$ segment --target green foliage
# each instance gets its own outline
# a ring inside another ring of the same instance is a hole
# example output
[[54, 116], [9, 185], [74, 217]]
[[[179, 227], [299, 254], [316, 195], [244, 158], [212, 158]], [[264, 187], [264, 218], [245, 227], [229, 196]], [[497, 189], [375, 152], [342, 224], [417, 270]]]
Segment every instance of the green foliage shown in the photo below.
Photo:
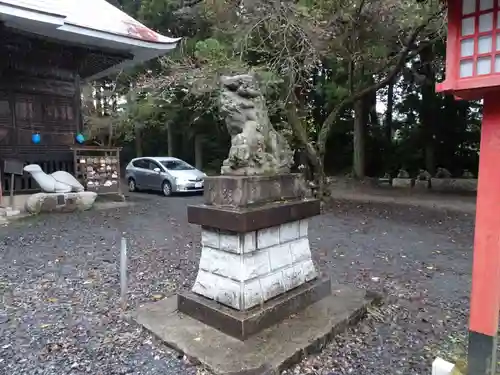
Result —
[[[276, 2], [257, 0], [244, 4], [227, 0], [190, 1], [170, 0], [114, 0], [127, 12], [163, 34], [184, 37], [179, 49], [158, 61], [153, 61], [131, 73], [118, 75], [115, 90], [126, 98], [105, 121], [111, 120], [115, 139], [126, 145], [134, 141], [138, 130], [142, 133], [144, 151], [150, 154], [166, 152], [167, 135], [175, 138], [176, 154], [192, 162], [194, 134], [202, 135], [207, 167], [217, 171], [229, 145], [228, 135], [219, 115], [217, 99], [220, 75], [252, 71], [257, 74], [268, 103], [270, 117], [275, 127], [284, 133], [296, 149], [304, 144], [291, 129], [286, 109], [291, 102], [309, 142], [316, 141], [326, 119], [345, 99], [385, 78], [394, 67], [409, 35], [442, 5], [438, 0], [419, 2], [412, 0], [304, 0]], [[444, 76], [444, 51], [442, 17], [438, 17], [426, 26], [411, 48], [416, 48], [423, 40], [432, 40], [435, 56], [433, 76], [422, 68], [417, 51], [404, 68], [404, 74], [396, 76], [395, 105], [391, 125], [392, 137], [388, 138], [384, 113], [374, 114], [373, 102], [366, 110], [371, 112], [365, 129], [366, 171], [368, 175], [381, 175], [404, 167], [413, 172], [425, 167], [425, 151], [429, 141], [424, 135], [422, 90]], [[458, 176], [464, 168], [476, 172], [480, 122], [480, 107], [477, 103], [457, 102], [452, 97], [431, 93], [435, 123], [432, 134], [436, 166], [444, 166]], [[354, 111], [350, 103], [338, 112], [327, 140], [325, 166], [331, 174], [349, 170], [352, 165]], [[378, 90], [379, 102], [387, 102], [387, 92], [384, 87]], [[424, 86], [421, 77], [427, 77], [431, 83]], [[169, 125], [173, 125], [173, 133], [166, 132]]]
[[217, 39], [213, 38], [209, 38], [204, 40], [198, 41], [195, 46], [195, 56], [199, 61], [210, 64], [214, 64], [221, 65], [229, 61], [227, 50]]

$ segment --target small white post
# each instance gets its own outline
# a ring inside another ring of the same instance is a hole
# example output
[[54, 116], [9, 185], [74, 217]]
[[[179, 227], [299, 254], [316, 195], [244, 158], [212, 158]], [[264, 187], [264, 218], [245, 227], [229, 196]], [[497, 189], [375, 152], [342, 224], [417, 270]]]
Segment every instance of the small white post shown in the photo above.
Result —
[[120, 261], [120, 274], [121, 296], [121, 306], [123, 311], [125, 311], [127, 307], [127, 241], [125, 237], [121, 238]]
[[433, 363], [432, 366], [432, 375], [450, 375], [454, 369], [454, 364], [447, 361], [439, 357], [437, 357]]

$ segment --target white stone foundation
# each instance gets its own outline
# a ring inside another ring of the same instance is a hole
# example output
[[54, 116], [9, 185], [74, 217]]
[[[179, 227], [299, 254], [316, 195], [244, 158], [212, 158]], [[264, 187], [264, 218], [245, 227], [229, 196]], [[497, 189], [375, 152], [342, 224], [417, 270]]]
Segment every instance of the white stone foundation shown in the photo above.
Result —
[[202, 227], [202, 251], [198, 274], [192, 290], [194, 292], [233, 308], [240, 310], [247, 310], [317, 277], [318, 273], [312, 261], [308, 237], [308, 220], [301, 220], [278, 226], [241, 234], [221, 231], [211, 228]]

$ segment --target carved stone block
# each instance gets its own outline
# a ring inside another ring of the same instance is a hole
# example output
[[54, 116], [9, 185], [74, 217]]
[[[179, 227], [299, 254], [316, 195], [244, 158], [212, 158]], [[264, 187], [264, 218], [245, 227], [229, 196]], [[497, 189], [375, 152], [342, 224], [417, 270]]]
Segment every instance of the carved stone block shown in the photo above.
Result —
[[307, 187], [302, 174], [283, 174], [271, 176], [218, 176], [205, 178], [205, 203], [209, 205], [233, 207], [239, 207], [254, 206], [260, 204], [271, 202], [295, 199], [301, 199], [310, 195], [310, 191]]
[[26, 211], [32, 214], [38, 214], [44, 212], [72, 212], [78, 210], [82, 211], [90, 209], [93, 205], [97, 197], [97, 194], [93, 192], [79, 192], [77, 193], [37, 193], [32, 195], [26, 200], [25, 207]]

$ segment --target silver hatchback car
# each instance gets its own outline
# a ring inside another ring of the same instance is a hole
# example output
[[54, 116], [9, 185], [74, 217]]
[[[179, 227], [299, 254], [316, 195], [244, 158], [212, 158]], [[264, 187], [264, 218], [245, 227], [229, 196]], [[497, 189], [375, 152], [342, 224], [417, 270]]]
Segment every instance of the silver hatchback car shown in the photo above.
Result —
[[173, 193], [190, 192], [202, 192], [204, 188], [204, 179], [207, 175], [184, 161], [173, 157], [140, 157], [130, 161], [126, 168], [126, 178], [130, 192], [141, 190], [140, 189], [161, 191], [165, 196], [169, 196]]

